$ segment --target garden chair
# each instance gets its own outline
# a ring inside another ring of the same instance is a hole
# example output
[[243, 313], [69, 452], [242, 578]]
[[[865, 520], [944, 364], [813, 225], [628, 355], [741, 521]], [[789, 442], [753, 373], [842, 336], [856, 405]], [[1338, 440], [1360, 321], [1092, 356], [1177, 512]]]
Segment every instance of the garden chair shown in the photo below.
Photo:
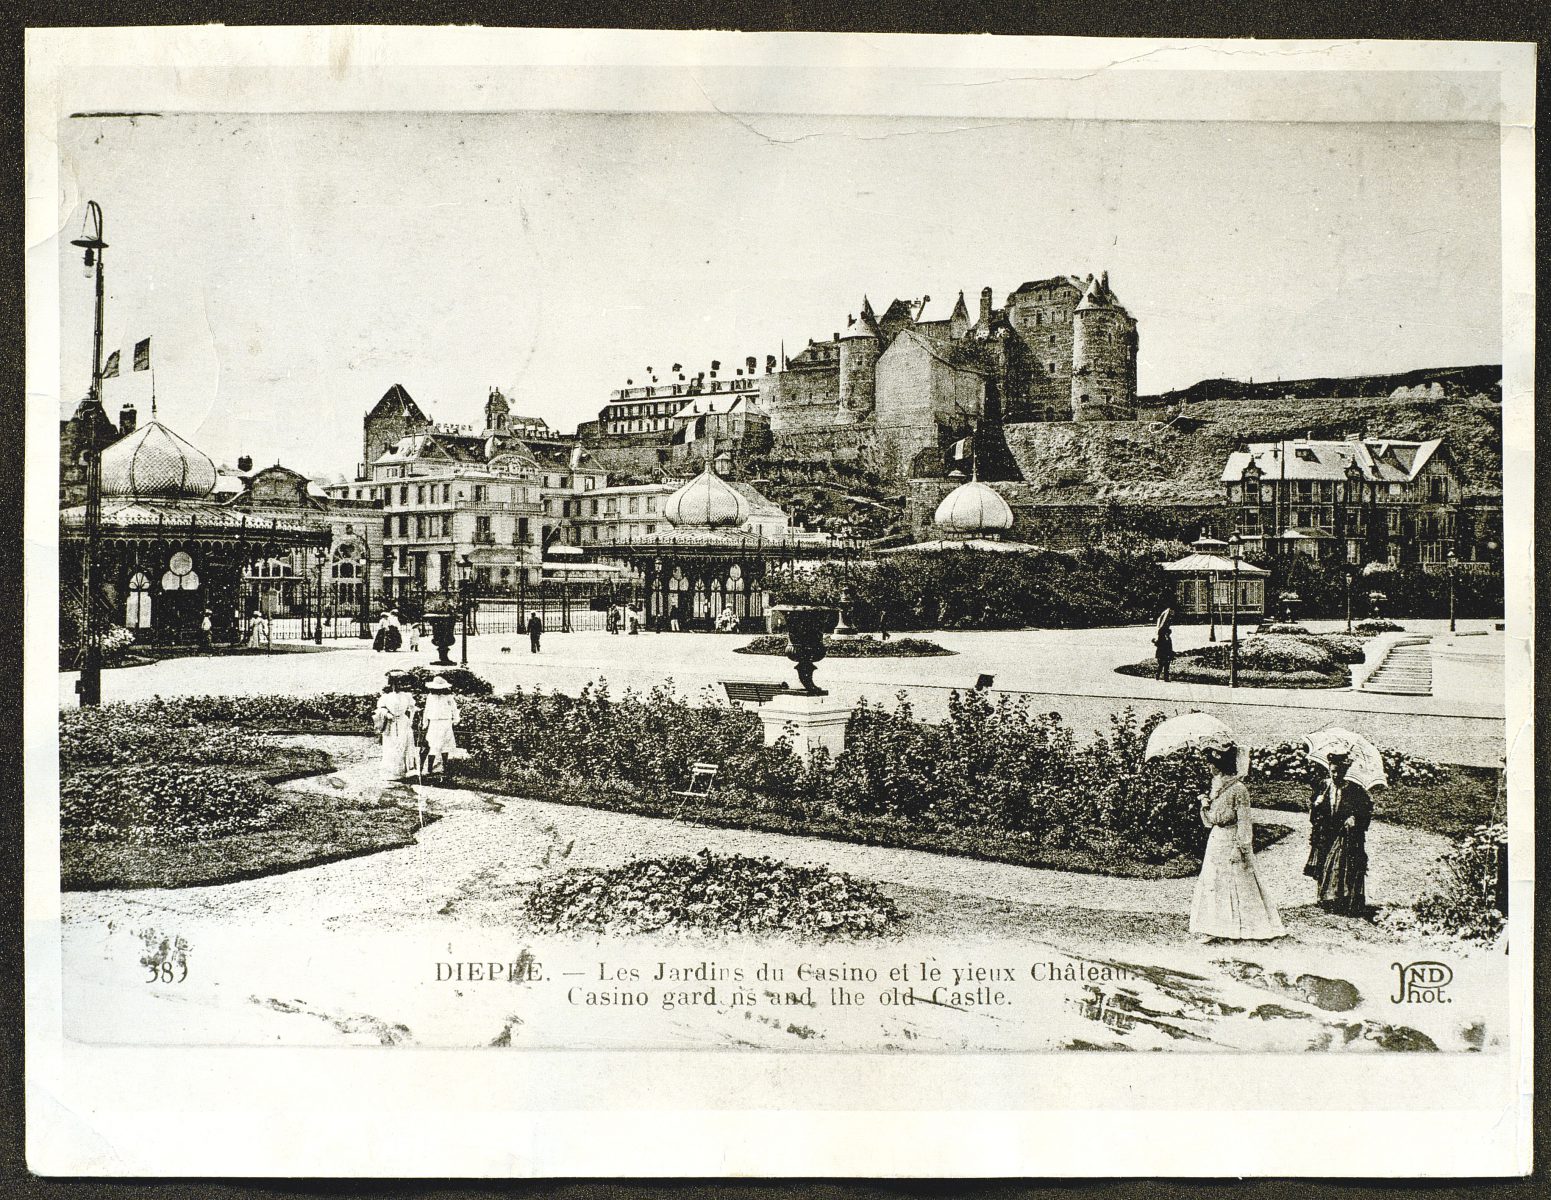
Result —
[[676, 790], [672, 794], [681, 798], [678, 810], [681, 814], [688, 803], [693, 801], [706, 798], [711, 795], [719, 766], [713, 763], [697, 762], [692, 764], [690, 778], [685, 788]]

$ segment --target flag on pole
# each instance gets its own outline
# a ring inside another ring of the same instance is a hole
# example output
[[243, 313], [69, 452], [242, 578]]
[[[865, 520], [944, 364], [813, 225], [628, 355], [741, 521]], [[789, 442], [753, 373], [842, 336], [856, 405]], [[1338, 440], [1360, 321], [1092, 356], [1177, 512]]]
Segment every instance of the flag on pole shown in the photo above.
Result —
[[101, 376], [104, 379], [116, 377], [119, 375], [120, 358], [120, 350], [115, 350], [109, 356], [103, 368]]
[[970, 457], [972, 450], [972, 438], [965, 438], [953, 443], [950, 449], [950, 457], [955, 460], [962, 460]]
[[133, 371], [150, 370], [150, 347], [151, 341], [149, 337], [135, 343], [133, 358]]

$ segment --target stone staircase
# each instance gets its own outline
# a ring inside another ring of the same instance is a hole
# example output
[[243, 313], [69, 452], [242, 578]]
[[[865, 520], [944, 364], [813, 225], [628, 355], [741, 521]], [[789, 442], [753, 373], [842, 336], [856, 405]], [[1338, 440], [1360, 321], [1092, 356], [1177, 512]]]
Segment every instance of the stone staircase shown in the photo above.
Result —
[[1425, 638], [1401, 640], [1392, 645], [1382, 661], [1361, 684], [1359, 690], [1387, 694], [1427, 696], [1432, 694], [1432, 666], [1430, 645]]

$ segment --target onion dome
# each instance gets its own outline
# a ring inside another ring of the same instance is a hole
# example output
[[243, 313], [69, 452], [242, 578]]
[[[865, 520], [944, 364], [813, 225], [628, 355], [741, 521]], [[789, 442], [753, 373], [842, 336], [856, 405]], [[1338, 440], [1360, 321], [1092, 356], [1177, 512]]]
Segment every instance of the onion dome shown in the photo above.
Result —
[[749, 503], [734, 489], [718, 477], [709, 462], [703, 471], [668, 497], [663, 510], [664, 519], [676, 527], [723, 528], [740, 526], [748, 519]]
[[976, 480], [971, 480], [954, 489], [941, 501], [934, 515], [934, 523], [944, 529], [966, 536], [1004, 532], [1013, 526], [1013, 514], [1006, 501], [989, 486]]
[[216, 487], [217, 473], [213, 460], [165, 426], [153, 420], [104, 449], [101, 456], [102, 492], [104, 496], [144, 499], [203, 499]]

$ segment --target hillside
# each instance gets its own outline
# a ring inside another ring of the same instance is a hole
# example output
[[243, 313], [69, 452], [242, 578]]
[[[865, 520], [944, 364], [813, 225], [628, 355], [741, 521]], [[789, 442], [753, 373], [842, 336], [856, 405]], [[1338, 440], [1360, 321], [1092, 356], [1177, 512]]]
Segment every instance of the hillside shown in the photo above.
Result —
[[1159, 504], [1209, 501], [1221, 497], [1220, 473], [1228, 454], [1245, 442], [1301, 437], [1340, 438], [1352, 433], [1410, 439], [1442, 436], [1458, 462], [1468, 498], [1501, 495], [1501, 410], [1494, 396], [1392, 399], [1385, 395], [1307, 398], [1290, 405], [1283, 395], [1196, 401], [1170, 422], [1031, 423], [1006, 426], [1006, 440], [1034, 501], [1049, 503], [1113, 502]]
[[1139, 406], [1154, 408], [1183, 404], [1192, 409], [1199, 402], [1223, 400], [1260, 401], [1319, 399], [1334, 396], [1357, 397], [1388, 397], [1398, 388], [1439, 387], [1447, 399], [1484, 395], [1500, 400], [1501, 368], [1495, 364], [1461, 367], [1423, 368], [1405, 372], [1351, 377], [1329, 377], [1249, 382], [1224, 379], [1203, 380], [1186, 388], [1138, 398]]

